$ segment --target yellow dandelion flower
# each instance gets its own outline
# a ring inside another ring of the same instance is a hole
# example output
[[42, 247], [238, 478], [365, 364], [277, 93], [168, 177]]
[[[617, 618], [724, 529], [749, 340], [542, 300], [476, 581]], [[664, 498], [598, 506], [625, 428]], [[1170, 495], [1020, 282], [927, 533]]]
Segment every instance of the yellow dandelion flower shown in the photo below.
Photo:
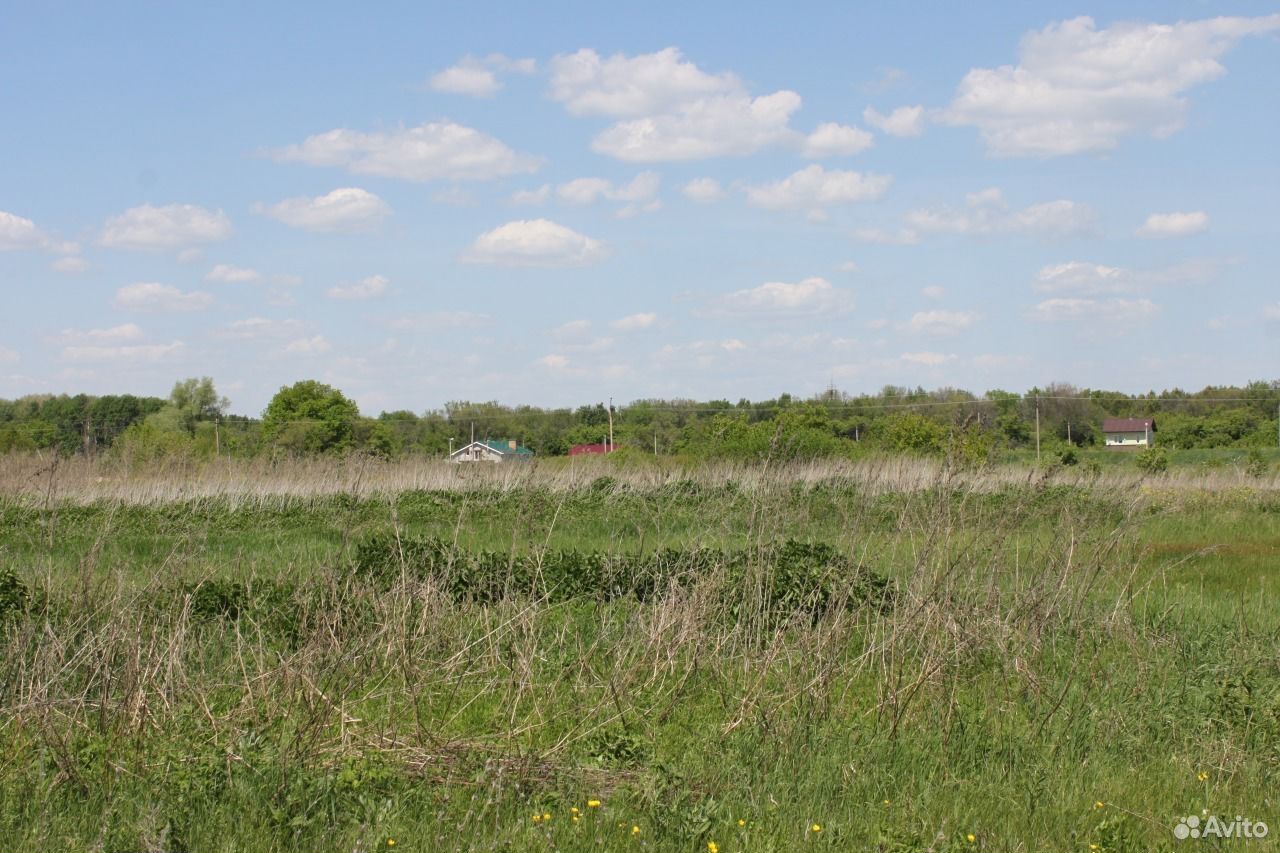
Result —
[[573, 814], [572, 818], [572, 822], [576, 823], [580, 820], [578, 816]]
[[552, 817], [551, 813], [543, 813], [542, 818], [543, 821], [551, 821]]
[[542, 818], [542, 814], [534, 814], [532, 817], [533, 823], [537, 823], [541, 822]]
[[1197, 774], [1197, 779], [1202, 782], [1209, 780], [1209, 773], [1203, 771], [1198, 773]]
[[820, 833], [822, 830], [822, 826], [817, 823], [813, 823], [810, 828], [813, 833]]
[[739, 827], [745, 827], [746, 823], [745, 819], [738, 819], [737, 823]]
[[575, 815], [579, 814], [580, 810], [575, 806], [576, 807], [571, 807], [570, 812]]
[[1096, 851], [1100, 850], [1099, 845], [1090, 843], [1088, 846], [1090, 851]]
[[387, 838], [386, 843], [386, 847], [394, 847], [396, 844], [396, 840], [393, 838]]
[[631, 829], [631, 835], [639, 835], [641, 830], [638, 825], [633, 825]]
[[709, 841], [707, 844], [708, 853], [718, 853], [718, 846], [715, 841]]
[[966, 835], [966, 840], [971, 844], [975, 842], [976, 838], [974, 834], [970, 833]]
[[586, 804], [588, 808], [599, 808], [602, 802], [596, 799], [591, 799], [593, 800], [588, 800]]
[[1102, 801], [1095, 801], [1094, 806], [1095, 809], [1100, 809], [1105, 807], [1105, 803]]
[[883, 801], [883, 805], [887, 806], [891, 804], [891, 800], [887, 799], [886, 799], [884, 800]]

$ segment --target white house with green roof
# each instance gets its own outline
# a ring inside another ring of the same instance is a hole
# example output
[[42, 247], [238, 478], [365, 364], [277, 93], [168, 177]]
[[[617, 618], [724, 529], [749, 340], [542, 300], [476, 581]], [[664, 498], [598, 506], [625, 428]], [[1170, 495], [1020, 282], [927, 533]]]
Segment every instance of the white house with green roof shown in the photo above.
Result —
[[517, 461], [533, 459], [534, 453], [514, 440], [503, 441], [487, 440], [485, 441], [475, 441], [454, 451], [449, 457], [450, 462], [460, 463]]

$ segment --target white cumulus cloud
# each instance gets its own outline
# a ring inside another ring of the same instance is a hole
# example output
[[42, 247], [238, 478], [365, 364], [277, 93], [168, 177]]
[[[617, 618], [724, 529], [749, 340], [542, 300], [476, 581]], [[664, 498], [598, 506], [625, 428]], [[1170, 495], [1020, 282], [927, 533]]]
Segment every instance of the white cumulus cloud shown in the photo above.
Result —
[[339, 300], [365, 300], [374, 298], [386, 292], [389, 282], [386, 277], [379, 275], [372, 275], [352, 284], [344, 286], [335, 286], [328, 289], [327, 294], [329, 298]]
[[582, 266], [602, 260], [607, 254], [607, 248], [603, 243], [555, 222], [545, 219], [512, 221], [480, 235], [462, 258], [465, 262], [517, 266]]
[[709, 96], [736, 92], [742, 89], [742, 82], [732, 73], [708, 74], [683, 58], [678, 48], [670, 47], [656, 52], [629, 57], [619, 53], [604, 59], [593, 49], [582, 49], [572, 54], [555, 56], [551, 61], [550, 97], [559, 102], [572, 114], [620, 117], [649, 115], [672, 111]]
[[286, 337], [300, 333], [302, 325], [298, 320], [290, 319], [278, 320], [256, 316], [231, 322], [222, 333], [228, 337], [247, 339], [254, 339]]
[[549, 354], [537, 360], [538, 365], [557, 370], [567, 368], [571, 362], [566, 356], [559, 354]]
[[1081, 261], [1072, 261], [1059, 264], [1045, 266], [1036, 274], [1035, 289], [1049, 293], [1064, 293], [1079, 296], [1120, 293], [1132, 290], [1135, 285], [1134, 276], [1123, 268]]
[[776, 143], [793, 141], [798, 136], [789, 126], [790, 115], [801, 106], [801, 96], [786, 89], [753, 98], [740, 79], [731, 73], [709, 74], [683, 58], [678, 48], [668, 48], [656, 52], [631, 56], [618, 54], [605, 58], [590, 48], [552, 58], [549, 97], [563, 104], [570, 114], [604, 116], [621, 119], [594, 137], [592, 150], [631, 162], [682, 161], [729, 155], [746, 155]]
[[499, 140], [478, 130], [449, 121], [427, 122], [416, 127], [374, 132], [363, 132], [342, 128], [311, 136], [299, 144], [287, 146], [272, 153], [278, 161], [300, 162], [315, 166], [343, 167], [356, 174], [373, 175], [420, 182], [439, 180], [488, 180], [510, 175], [535, 171], [541, 164], [537, 158], [515, 152]]
[[155, 282], [141, 282], [124, 286], [117, 290], [114, 299], [114, 305], [121, 310], [139, 310], [165, 312], [187, 312], [204, 310], [213, 303], [213, 297], [208, 293], [200, 291], [185, 292], [176, 287]]
[[691, 103], [675, 112], [619, 122], [598, 134], [592, 141], [592, 150], [629, 162], [682, 161], [751, 154], [765, 147], [794, 139], [796, 133], [788, 127], [790, 115], [801, 106], [801, 97], [794, 92], [783, 90], [772, 94], [753, 98], [745, 94], [720, 96]]
[[958, 333], [971, 327], [981, 318], [976, 312], [964, 311], [932, 310], [915, 313], [906, 324], [909, 331], [930, 335], [949, 335]]
[[501, 54], [492, 54], [485, 57], [464, 56], [458, 63], [431, 76], [429, 86], [436, 91], [484, 98], [491, 97], [499, 91], [503, 85], [498, 76], [500, 72], [531, 74], [536, 71], [536, 62], [532, 59], [511, 59]]
[[315, 355], [329, 351], [332, 347], [331, 343], [321, 334], [310, 338], [301, 338], [291, 341], [285, 346], [284, 351], [289, 354], [302, 355]]
[[682, 188], [682, 193], [692, 201], [703, 203], [717, 201], [725, 197], [725, 191], [717, 180], [710, 178], [697, 178], [689, 181]]
[[1209, 220], [1207, 213], [1200, 211], [1179, 212], [1160, 214], [1151, 214], [1136, 232], [1139, 237], [1174, 237], [1185, 236], [1202, 232], [1208, 228]]
[[767, 282], [757, 287], [737, 291], [715, 300], [707, 313], [712, 315], [770, 317], [807, 317], [846, 312], [853, 308], [853, 296], [848, 290], [834, 287], [829, 281], [820, 277], [811, 277], [798, 282]]
[[566, 322], [552, 329], [552, 333], [555, 337], [570, 340], [575, 340], [582, 339], [588, 336], [591, 330], [591, 321], [584, 319], [579, 319]]
[[0, 251], [19, 250], [42, 250], [66, 253], [75, 253], [80, 249], [76, 244], [58, 241], [54, 239], [31, 220], [5, 211], [0, 211]]
[[891, 176], [840, 170], [826, 170], [816, 163], [779, 181], [758, 185], [750, 185], [745, 188], [748, 203], [754, 206], [769, 209], [793, 209], [817, 212], [834, 205], [877, 200], [883, 196], [892, 182]]
[[1159, 312], [1159, 307], [1148, 299], [1124, 299], [1120, 298], [1098, 299], [1071, 297], [1059, 297], [1042, 301], [1033, 308], [1033, 316], [1045, 321], [1078, 320], [1115, 322], [1125, 322], [1139, 320]]
[[616, 320], [611, 323], [612, 327], [625, 331], [629, 331], [650, 328], [655, 324], [658, 318], [656, 313], [637, 313]]
[[923, 106], [906, 106], [897, 108], [887, 115], [881, 113], [869, 106], [863, 110], [863, 118], [868, 124], [889, 135], [901, 137], [912, 137], [920, 135], [923, 131], [925, 114]]
[[212, 211], [195, 205], [181, 204], [158, 206], [144, 204], [107, 219], [100, 238], [101, 244], [112, 248], [146, 250], [178, 249], [198, 244], [215, 242], [227, 239], [232, 233], [231, 221], [222, 210]]
[[874, 140], [872, 134], [862, 129], [838, 124], [833, 122], [827, 122], [820, 125], [805, 138], [801, 146], [801, 153], [806, 157], [815, 159], [824, 157], [853, 155], [872, 147]]
[[75, 329], [63, 329], [55, 340], [62, 343], [84, 343], [101, 344], [116, 343], [126, 341], [140, 340], [143, 336], [143, 330], [134, 323], [127, 323], [108, 328], [83, 330]]
[[254, 269], [234, 266], [229, 264], [217, 264], [205, 277], [206, 281], [229, 283], [239, 283], [256, 281], [261, 279], [261, 274]]
[[1025, 35], [1019, 44], [1017, 65], [971, 69], [960, 83], [954, 99], [939, 117], [947, 123], [978, 128], [990, 153], [999, 156], [1051, 156], [1112, 149], [1127, 135], [1169, 136], [1183, 126], [1187, 109], [1186, 93], [1195, 86], [1221, 77], [1227, 70], [1218, 60], [1243, 37], [1280, 30], [1280, 13], [1261, 17], [1222, 17], [1171, 24], [1123, 22], [1101, 29], [1087, 16], [1059, 22]]
[[298, 197], [287, 199], [272, 205], [257, 204], [254, 210], [291, 226], [321, 233], [364, 231], [375, 228], [392, 210], [379, 196], [359, 188], [340, 188], [318, 197]]
[[905, 229], [916, 234], [944, 233], [973, 236], [988, 236], [1002, 234], [1026, 234], [1050, 238], [1061, 238], [1091, 233], [1096, 229], [1096, 213], [1087, 205], [1069, 200], [1059, 200], [1031, 205], [1021, 209], [1011, 209], [999, 188], [991, 188], [966, 196], [966, 205], [963, 209], [945, 208], [920, 209], [909, 212], [905, 217]]
[[1155, 289], [1191, 285], [1201, 285], [1214, 281], [1221, 263], [1205, 259], [1197, 259], [1159, 268], [1133, 269], [1083, 261], [1072, 261], [1044, 266], [1036, 275], [1033, 284], [1036, 291], [1067, 297], [1084, 297], [1141, 293]]
[[556, 192], [559, 198], [569, 203], [582, 205], [591, 204], [601, 199], [628, 202], [647, 202], [656, 198], [660, 185], [660, 176], [650, 170], [637, 175], [630, 181], [624, 184], [616, 185], [612, 182], [601, 178], [580, 178], [562, 184], [557, 187]]
[[511, 203], [517, 205], [540, 206], [546, 203], [551, 193], [551, 184], [545, 184], [533, 190], [520, 190], [511, 194]]

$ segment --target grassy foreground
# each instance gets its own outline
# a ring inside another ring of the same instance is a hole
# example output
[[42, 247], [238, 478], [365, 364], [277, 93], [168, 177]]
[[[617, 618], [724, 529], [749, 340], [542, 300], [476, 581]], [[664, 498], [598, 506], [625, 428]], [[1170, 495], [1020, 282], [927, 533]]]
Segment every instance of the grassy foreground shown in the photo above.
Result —
[[1268, 838], [1217, 845], [1264, 850], [1280, 832], [1280, 492], [1212, 481], [956, 477], [941, 469], [888, 477], [814, 468], [620, 472], [600, 465], [569, 478], [555, 470], [447, 484], [367, 487], [265, 490], [246, 480], [184, 496], [87, 477], [64, 489], [55, 471], [0, 482], [0, 849], [49, 850], [795, 850], [1181, 850], [1171, 831], [1181, 815], [1243, 816], [1278, 827]]

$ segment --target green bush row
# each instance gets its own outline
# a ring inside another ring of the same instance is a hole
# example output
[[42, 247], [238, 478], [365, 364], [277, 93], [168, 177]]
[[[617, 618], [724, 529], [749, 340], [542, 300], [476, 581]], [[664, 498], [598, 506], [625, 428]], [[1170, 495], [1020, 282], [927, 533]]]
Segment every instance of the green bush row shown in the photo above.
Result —
[[358, 544], [351, 566], [353, 575], [385, 588], [402, 579], [431, 580], [441, 585], [456, 602], [493, 603], [511, 595], [533, 596], [556, 602], [585, 598], [606, 601], [624, 598], [647, 602], [676, 587], [689, 588], [700, 579], [719, 576], [727, 593], [727, 613], [736, 617], [747, 606], [770, 617], [784, 617], [797, 612], [818, 613], [834, 606], [888, 608], [894, 595], [890, 581], [825, 544], [791, 540], [750, 550], [664, 549], [645, 554], [636, 554], [550, 550], [537, 555], [466, 549], [436, 538], [401, 538], [379, 533]]

